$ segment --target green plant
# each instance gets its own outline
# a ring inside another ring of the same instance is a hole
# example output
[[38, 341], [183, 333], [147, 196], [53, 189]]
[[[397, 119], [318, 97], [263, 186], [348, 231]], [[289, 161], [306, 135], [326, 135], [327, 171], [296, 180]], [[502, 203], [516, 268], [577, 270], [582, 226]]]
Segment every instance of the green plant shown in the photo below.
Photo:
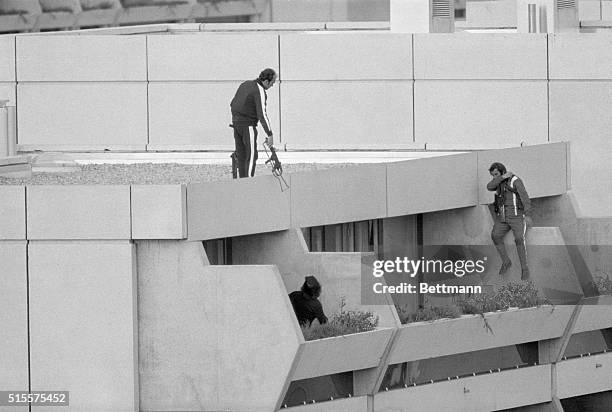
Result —
[[322, 325], [317, 324], [309, 326], [302, 326], [302, 330], [305, 340], [313, 340], [374, 330], [378, 324], [378, 317], [371, 312], [367, 311], [353, 310], [345, 310], [346, 303], [344, 296], [340, 303], [340, 309], [339, 313], [331, 315], [327, 323]]
[[461, 311], [459, 307], [455, 306], [432, 306], [418, 309], [416, 313], [410, 313], [406, 307], [398, 307], [398, 313], [401, 323], [404, 324], [413, 322], [430, 321], [445, 318], [456, 318], [461, 315]]

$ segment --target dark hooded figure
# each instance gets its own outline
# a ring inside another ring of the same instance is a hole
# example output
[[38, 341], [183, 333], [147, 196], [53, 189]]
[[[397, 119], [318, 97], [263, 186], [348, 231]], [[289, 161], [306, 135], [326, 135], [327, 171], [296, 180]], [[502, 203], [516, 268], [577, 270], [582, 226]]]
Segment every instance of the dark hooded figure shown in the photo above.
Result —
[[301, 326], [310, 326], [312, 322], [316, 317], [321, 325], [327, 323], [327, 318], [324, 313], [322, 306], [318, 298], [321, 292], [321, 286], [317, 279], [313, 276], [306, 276], [300, 291], [295, 291], [289, 294], [289, 297], [295, 312], [298, 321]]

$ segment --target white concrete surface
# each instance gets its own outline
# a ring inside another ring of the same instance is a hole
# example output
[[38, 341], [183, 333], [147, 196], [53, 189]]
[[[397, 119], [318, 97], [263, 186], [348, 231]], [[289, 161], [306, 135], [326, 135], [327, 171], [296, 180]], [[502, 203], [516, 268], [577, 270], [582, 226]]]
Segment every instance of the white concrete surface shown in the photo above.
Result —
[[536, 79], [543, 80], [547, 79], [547, 40], [545, 35], [517, 34], [462, 34], [453, 33], [432, 35], [426, 34], [414, 34], [414, 77], [418, 80], [449, 79], [508, 80], [532, 80]]
[[391, 163], [387, 165], [387, 216], [400, 216], [476, 205], [478, 200], [476, 183], [478, 174], [477, 165], [477, 157], [475, 153], [467, 153], [433, 158]]
[[118, 411], [132, 412], [138, 409], [138, 378], [136, 290], [136, 275], [133, 245], [126, 241], [80, 241], [74, 242], [30, 241], [28, 249], [31, 381], [32, 391], [51, 390], [70, 390], [70, 410], [99, 412]]
[[579, 79], [606, 80], [612, 80], [612, 50], [610, 46], [612, 39], [612, 33], [583, 33], [579, 34], [550, 34], [548, 39], [549, 47], [549, 68], [551, 80], [575, 80]]
[[[2, 269], [0, 279], [0, 327], [3, 331], [0, 345], [0, 387], [4, 390], [27, 391], [29, 379], [28, 358], [28, 338], [27, 267], [26, 241], [0, 241], [0, 260]], [[0, 410], [10, 412], [28, 412], [28, 407], [0, 407]]]
[[390, 34], [385, 32], [375, 33], [334, 33], [298, 34], [280, 35], [280, 60], [282, 68], [282, 81], [297, 80], [313, 81], [330, 80], [405, 80], [412, 79], [412, 40], [411, 35], [403, 34]]
[[18, 115], [18, 150], [66, 150], [119, 149], [144, 150], [147, 142], [147, 86], [145, 82], [82, 82], [40, 83], [25, 82], [18, 85], [17, 92], [19, 102]]
[[407, 412], [413, 410], [412, 405], [418, 405], [420, 410], [427, 410], [443, 412], [454, 412], [459, 411], [482, 412], [507, 409], [527, 405], [546, 402], [551, 400], [551, 365], [542, 365], [473, 377], [404, 389], [376, 393], [374, 403], [376, 411], [384, 411]]
[[0, 82], [0, 100], [9, 100], [9, 105], [16, 105], [16, 82]]
[[[235, 33], [222, 33], [207, 32], [189, 35], [147, 36], [149, 81], [242, 81], [250, 79], [256, 79], [263, 69], [269, 67], [275, 69], [278, 73], [278, 36], [273, 34]], [[227, 107], [232, 96], [230, 94], [227, 98]]]
[[21, 240], [26, 238], [26, 221], [25, 216], [26, 212], [25, 193], [25, 187], [21, 186], [0, 186], [0, 219], [0, 240]]
[[414, 83], [414, 105], [415, 141], [419, 143], [427, 143], [427, 148], [447, 150], [458, 149], [487, 149], [520, 146], [521, 142], [528, 144], [546, 143], [548, 139], [548, 111], [547, 82], [543, 80], [518, 80], [514, 81], [492, 80], [421, 80]]
[[187, 218], [186, 187], [182, 185], [131, 185], [131, 223], [132, 239], [183, 239], [187, 237]]
[[384, 165], [369, 165], [367, 166], [340, 168], [320, 171], [297, 173], [291, 175], [291, 225], [295, 227], [305, 227], [321, 225], [357, 221], [385, 217], [387, 212], [386, 203], [387, 188], [386, 183], [386, 169]]
[[355, 149], [414, 148], [413, 138], [412, 95], [413, 82], [409, 80], [370, 80], [368, 81], [299, 82], [293, 81], [284, 82], [280, 85], [282, 102], [281, 109], [283, 143], [290, 149]]
[[4, 57], [0, 61], [0, 82], [16, 82], [15, 69], [15, 36], [8, 35], [4, 35], [0, 37], [0, 55]]
[[[247, 179], [194, 184], [187, 185], [188, 236], [190, 240], [203, 240], [282, 230], [290, 228], [290, 194], [293, 190], [280, 191], [277, 179], [269, 174]], [[243, 201], [248, 198], [248, 202]]]
[[570, 359], [557, 363], [556, 370], [557, 393], [560, 398], [574, 397], [599, 392], [610, 391], [612, 388], [612, 381], [610, 377], [612, 366], [612, 353], [607, 353], [582, 358]]
[[26, 193], [27, 199], [27, 231], [28, 239], [37, 240], [82, 239], [130, 239], [130, 186], [124, 185], [70, 185], [66, 186], [50, 185], [33, 185], [27, 187]]
[[17, 78], [18, 82], [31, 81], [67, 81], [71, 82], [80, 81], [147, 81], [146, 37], [142, 36], [42, 36], [17, 36]]

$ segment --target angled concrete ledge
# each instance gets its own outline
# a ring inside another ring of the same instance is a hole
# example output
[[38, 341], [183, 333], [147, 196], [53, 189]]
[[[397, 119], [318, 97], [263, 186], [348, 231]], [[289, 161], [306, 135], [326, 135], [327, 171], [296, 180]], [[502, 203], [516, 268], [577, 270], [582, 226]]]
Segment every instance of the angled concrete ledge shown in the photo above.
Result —
[[298, 353], [297, 365], [290, 380], [296, 380], [328, 375], [344, 372], [378, 367], [388, 343], [394, 331], [391, 327], [372, 331], [303, 342]]
[[596, 355], [566, 360], [557, 363], [556, 368], [557, 394], [558, 398], [565, 398], [612, 390], [612, 379], [610, 379], [612, 372], [612, 353], [605, 353]]
[[538, 307], [486, 313], [482, 316], [478, 315], [465, 315], [459, 318], [434, 321], [413, 323], [401, 326], [388, 359], [388, 364], [394, 364], [461, 353], [561, 337], [573, 311], [573, 306], [542, 306]]
[[[301, 406], [286, 408], [287, 411], [292, 412], [327, 412], [331, 411], [338, 412], [368, 412], [368, 401], [366, 396], [360, 396], [356, 397], [335, 400], [327, 402], [321, 402], [314, 404], [309, 404]], [[285, 411], [285, 408], [281, 409]]]
[[551, 365], [542, 365], [511, 370], [431, 384], [377, 393], [374, 397], [374, 411], [387, 411], [408, 412], [413, 410], [414, 405], [418, 405], [418, 410], [429, 411], [476, 411], [480, 412], [506, 409], [551, 401]]
[[387, 216], [395, 216], [422, 213], [471, 206], [475, 206], [478, 202], [476, 185], [478, 174], [476, 153], [461, 154], [411, 160], [387, 164]]
[[189, 240], [203, 240], [288, 229], [290, 225], [290, 195], [290, 191], [281, 192], [277, 179], [272, 176], [260, 176], [258, 177], [187, 185], [187, 196], [188, 228]]
[[[478, 180], [479, 200], [480, 204], [487, 204], [492, 202], [493, 194], [486, 189], [486, 184], [492, 179], [487, 170], [493, 162], [501, 162], [512, 172], [519, 176], [523, 181], [529, 196], [533, 198], [560, 195], [567, 191], [569, 178], [568, 174], [569, 162], [568, 157], [569, 143], [561, 142], [559, 143], [552, 143], [508, 149], [481, 151], [478, 152]], [[542, 166], [546, 165], [554, 165], [554, 173], [543, 173]]]
[[579, 333], [603, 329], [612, 328], [612, 296], [610, 295], [583, 299], [582, 306], [574, 327], [571, 333]]
[[385, 217], [387, 213], [386, 206], [386, 166], [382, 164], [371, 164], [291, 174], [291, 226], [296, 227], [305, 227], [355, 221]]
[[130, 187], [117, 185], [40, 185], [31, 185], [26, 187], [27, 207], [27, 238], [34, 240], [93, 239], [130, 239]]

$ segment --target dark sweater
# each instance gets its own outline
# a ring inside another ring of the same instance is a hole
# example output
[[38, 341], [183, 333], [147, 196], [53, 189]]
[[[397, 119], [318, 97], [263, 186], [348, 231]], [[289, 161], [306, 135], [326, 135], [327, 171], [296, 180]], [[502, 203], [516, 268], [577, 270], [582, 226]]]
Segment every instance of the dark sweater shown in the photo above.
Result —
[[501, 176], [493, 179], [487, 184], [487, 189], [490, 191], [496, 191], [497, 196], [503, 196], [503, 203], [507, 212], [507, 216], [516, 216], [529, 215], [531, 211], [531, 201], [521, 179], [514, 175], [510, 178], [504, 180]]
[[258, 80], [250, 80], [242, 83], [237, 90], [235, 95], [230, 104], [232, 115], [232, 122], [234, 126], [256, 126], [259, 120], [265, 132], [268, 136], [273, 135], [267, 113], [267, 95], [265, 90]]
[[301, 291], [295, 291], [289, 294], [289, 297], [297, 317], [299, 324], [309, 326], [316, 317], [321, 325], [322, 324], [327, 323], [327, 318], [324, 314], [322, 306], [318, 299], [310, 296]]

